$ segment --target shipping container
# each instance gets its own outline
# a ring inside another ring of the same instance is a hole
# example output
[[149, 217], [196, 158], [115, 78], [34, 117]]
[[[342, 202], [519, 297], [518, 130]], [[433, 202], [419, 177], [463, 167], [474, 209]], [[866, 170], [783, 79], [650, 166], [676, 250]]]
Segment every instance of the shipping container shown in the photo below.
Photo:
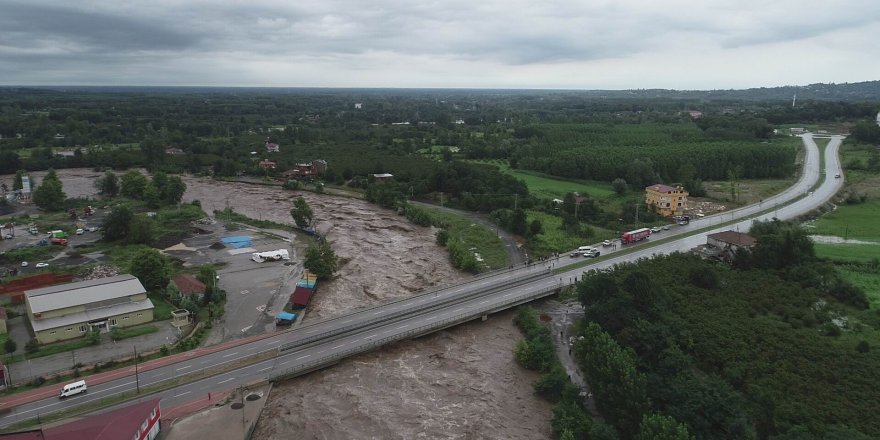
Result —
[[297, 287], [291, 295], [289, 301], [292, 307], [297, 308], [303, 308], [307, 306], [315, 290], [309, 288], [301, 287]]
[[312, 289], [314, 289], [316, 285], [316, 280], [312, 280], [300, 279], [297, 283], [297, 287], [302, 287]]

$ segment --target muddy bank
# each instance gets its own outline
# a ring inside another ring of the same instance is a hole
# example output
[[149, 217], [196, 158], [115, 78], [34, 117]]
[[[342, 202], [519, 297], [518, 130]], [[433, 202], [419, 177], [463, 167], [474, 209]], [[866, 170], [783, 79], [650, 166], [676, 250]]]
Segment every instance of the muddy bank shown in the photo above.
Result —
[[514, 312], [508, 311], [490, 317], [486, 322], [473, 322], [415, 340], [399, 343], [374, 352], [348, 359], [335, 366], [277, 385], [270, 396], [253, 438], [257, 440], [271, 440], [294, 437], [305, 439], [443, 439], [447, 438], [500, 439], [538, 439], [553, 438], [550, 430], [551, 404], [533, 395], [531, 385], [539, 375], [519, 367], [513, 357], [513, 348], [521, 336], [512, 322]]

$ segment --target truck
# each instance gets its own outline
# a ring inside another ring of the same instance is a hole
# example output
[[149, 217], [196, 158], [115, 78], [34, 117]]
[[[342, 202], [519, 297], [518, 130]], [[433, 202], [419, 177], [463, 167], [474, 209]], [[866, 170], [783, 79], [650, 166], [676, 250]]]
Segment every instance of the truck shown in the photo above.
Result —
[[69, 241], [65, 238], [58, 238], [54, 237], [50, 239], [50, 243], [54, 245], [67, 246]]
[[276, 250], [263, 252], [257, 252], [252, 254], [252, 260], [256, 262], [261, 263], [267, 261], [271, 261], [288, 260], [290, 259], [288, 251], [284, 249], [280, 249]]
[[65, 231], [61, 230], [54, 230], [49, 232], [50, 236], [53, 238], [66, 238], [69, 236], [68, 235]]
[[624, 244], [629, 244], [637, 242], [648, 238], [651, 234], [651, 230], [647, 228], [641, 228], [635, 230], [626, 232], [621, 235], [621, 242]]

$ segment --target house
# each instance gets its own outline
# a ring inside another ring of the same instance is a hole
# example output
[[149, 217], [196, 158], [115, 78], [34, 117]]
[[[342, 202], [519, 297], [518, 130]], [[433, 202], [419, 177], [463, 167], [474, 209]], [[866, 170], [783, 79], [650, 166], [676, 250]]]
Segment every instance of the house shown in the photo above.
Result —
[[33, 430], [8, 434], [0, 434], [0, 440], [116, 440], [120, 439], [143, 440], [154, 440], [159, 436], [161, 412], [160, 398], [154, 398], [145, 401], [120, 408], [89, 416], [85, 416], [64, 424], [56, 425]]
[[276, 162], [265, 159], [263, 159], [258, 163], [259, 167], [265, 170], [274, 170], [277, 166]]
[[267, 152], [271, 152], [275, 153], [280, 152], [280, 148], [279, 144], [270, 142], [267, 140], [265, 143], [265, 147], [267, 151]]
[[186, 153], [181, 149], [176, 147], [171, 146], [167, 146], [165, 149], [165, 154], [172, 155], [182, 155]]
[[684, 214], [687, 209], [687, 198], [689, 194], [683, 187], [679, 186], [673, 187], [660, 184], [655, 184], [645, 188], [645, 202], [648, 208], [663, 217], [670, 217]]
[[177, 296], [186, 296], [194, 298], [196, 300], [201, 300], [204, 296], [204, 295], [208, 287], [194, 276], [189, 274], [181, 274], [174, 277], [170, 282], [170, 286]]
[[309, 179], [318, 177], [324, 174], [327, 169], [327, 161], [318, 159], [320, 160], [314, 160], [309, 163], [301, 163], [295, 164], [293, 169], [285, 171], [282, 175], [286, 180], [295, 179]]
[[755, 238], [747, 234], [729, 230], [707, 235], [707, 244], [715, 248], [726, 250], [735, 251], [741, 248], [750, 249], [756, 245], [757, 241]]
[[122, 328], [147, 323], [153, 320], [153, 304], [147, 296], [146, 290], [137, 278], [129, 274], [65, 284], [24, 291], [27, 317], [32, 328], [36, 340], [42, 344], [80, 337], [95, 329], [102, 332], [109, 332], [111, 328], [118, 327]]
[[695, 111], [691, 110], [686, 112], [692, 119], [697, 119], [702, 118], [703, 114], [703, 113], [699, 111]]

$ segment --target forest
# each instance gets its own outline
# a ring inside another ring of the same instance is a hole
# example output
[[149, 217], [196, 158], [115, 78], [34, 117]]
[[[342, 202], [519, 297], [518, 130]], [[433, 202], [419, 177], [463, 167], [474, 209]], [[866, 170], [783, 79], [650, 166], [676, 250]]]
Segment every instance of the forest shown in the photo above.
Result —
[[[691, 255], [677, 254], [618, 266], [611, 272], [592, 272], [577, 284], [577, 293], [586, 310], [586, 319], [578, 331], [583, 338], [575, 346], [576, 355], [595, 396], [599, 411], [622, 438], [636, 438], [643, 415], [661, 414], [683, 424], [694, 439], [865, 439], [880, 436], [880, 423], [868, 415], [880, 410], [875, 384], [880, 383], [880, 353], [877, 349], [880, 315], [869, 309], [865, 294], [842, 279], [830, 263], [815, 258], [811, 242], [801, 228], [775, 221], [758, 223], [751, 232], [759, 241], [753, 251], [739, 251], [732, 267]], [[588, 432], [573, 432], [576, 438], [592, 438]]]

